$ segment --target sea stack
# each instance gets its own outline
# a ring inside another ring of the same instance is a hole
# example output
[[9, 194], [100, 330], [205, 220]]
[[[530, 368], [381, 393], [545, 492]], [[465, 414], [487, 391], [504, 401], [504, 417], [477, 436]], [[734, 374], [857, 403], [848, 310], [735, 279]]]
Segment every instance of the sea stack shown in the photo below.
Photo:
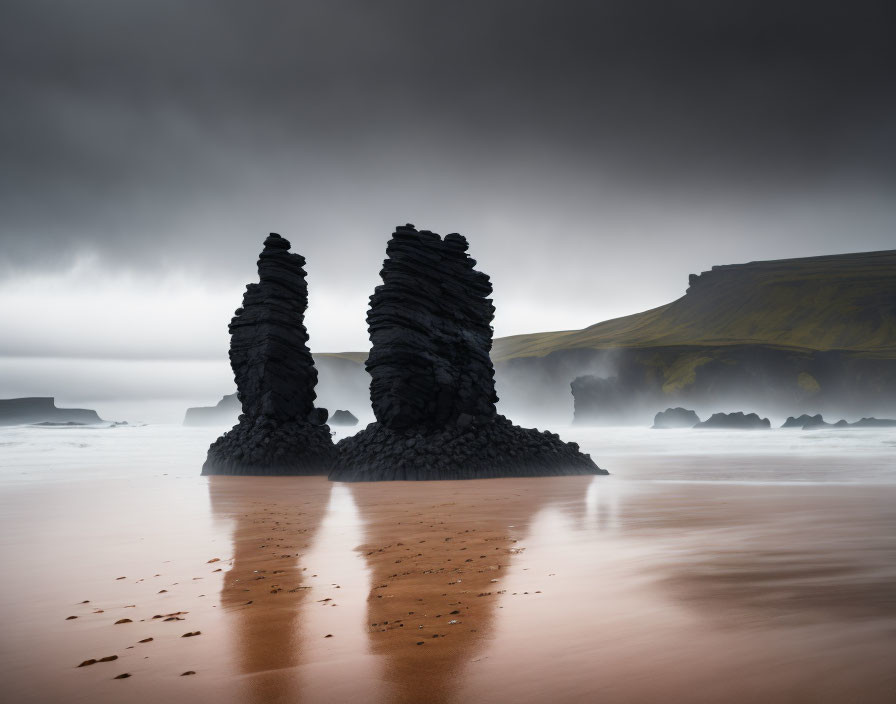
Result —
[[307, 296], [303, 256], [289, 252], [290, 242], [272, 232], [266, 239], [258, 261], [259, 282], [247, 285], [242, 307], [236, 310], [229, 326], [231, 338], [230, 357], [242, 410], [237, 425], [211, 444], [202, 474], [261, 475], [293, 475], [326, 474], [335, 455], [325, 410], [314, 408], [317, 374], [307, 343], [308, 337], [304, 324]]
[[389, 242], [381, 275], [383, 284], [375, 288], [367, 318], [372, 348], [365, 366], [371, 375], [370, 396], [377, 422], [338, 444], [339, 455], [329, 478], [341, 481], [415, 480], [582, 474], [607, 474], [573, 443], [563, 443], [556, 434], [517, 427], [495, 411], [494, 371], [490, 357], [494, 309], [490, 296], [492, 289], [488, 276], [474, 269], [476, 262], [467, 254], [468, 242], [459, 234], [440, 235], [408, 225], [397, 228]]

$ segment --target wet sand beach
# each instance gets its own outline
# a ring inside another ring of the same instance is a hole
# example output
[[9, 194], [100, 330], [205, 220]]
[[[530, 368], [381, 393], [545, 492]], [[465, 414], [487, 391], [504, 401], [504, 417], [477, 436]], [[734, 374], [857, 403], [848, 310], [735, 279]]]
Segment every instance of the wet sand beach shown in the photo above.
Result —
[[4, 576], [0, 662], [5, 701], [16, 702], [424, 702], [656, 702], [889, 702], [896, 685], [892, 656], [896, 643], [896, 498], [890, 436], [862, 436], [869, 444], [853, 457], [808, 446], [789, 455], [774, 447], [747, 454], [751, 441], [742, 441], [738, 453], [713, 450], [700, 455], [652, 452], [657, 434], [627, 445], [587, 435], [577, 439], [613, 472], [613, 476], [410, 483], [333, 484], [321, 477], [281, 478], [197, 477], [208, 433], [134, 429], [122, 435], [9, 434], [0, 469]]

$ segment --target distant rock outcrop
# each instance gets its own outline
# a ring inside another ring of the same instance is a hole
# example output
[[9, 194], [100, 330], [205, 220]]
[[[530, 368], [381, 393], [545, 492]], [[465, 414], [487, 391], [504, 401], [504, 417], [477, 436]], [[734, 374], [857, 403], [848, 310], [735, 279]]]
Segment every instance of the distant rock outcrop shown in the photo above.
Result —
[[329, 424], [335, 426], [356, 426], [360, 420], [347, 410], [337, 410], [330, 419]]
[[668, 408], [662, 412], [658, 412], [655, 417], [653, 427], [655, 429], [688, 428], [692, 428], [701, 421], [695, 411], [679, 407], [674, 408]]
[[519, 428], [495, 411], [494, 371], [489, 356], [494, 308], [489, 297], [492, 289], [488, 276], [474, 269], [475, 261], [467, 255], [467, 239], [457, 234], [441, 236], [409, 225], [397, 228], [387, 246], [387, 256], [381, 274], [384, 283], [376, 288], [367, 318], [372, 346], [366, 366], [371, 375], [370, 397], [377, 422], [338, 444], [339, 458], [329, 478], [342, 481], [450, 479], [491, 477], [605, 473], [573, 443], [564, 443], [554, 434]]
[[39, 424], [94, 424], [104, 422], [94, 410], [56, 408], [54, 397], [25, 397], [12, 399], [0, 399], [0, 425]]
[[873, 428], [896, 427], [896, 419], [880, 419], [872, 417], [864, 418], [848, 425], [851, 427], [860, 428]]
[[813, 421], [817, 419], [822, 419], [822, 415], [811, 416], [807, 414], [803, 414], [797, 417], [789, 416], [780, 428], [788, 429], [797, 428], [803, 428], [806, 423]]
[[715, 428], [724, 429], [766, 429], [772, 427], [768, 418], [761, 418], [755, 413], [744, 414], [743, 412], [736, 412], [734, 413], [715, 413], [709, 419], [694, 426], [696, 428], [704, 428], [711, 429]]
[[241, 406], [237, 394], [235, 393], [224, 396], [214, 407], [193, 407], [187, 409], [183, 424], [187, 426], [233, 425], [237, 420], [241, 410]]
[[230, 359], [243, 412], [237, 425], [212, 444], [202, 474], [252, 474], [273, 475], [326, 473], [335, 454], [324, 410], [314, 408], [317, 374], [307, 344], [308, 337], [304, 325], [304, 313], [308, 305], [303, 256], [288, 251], [291, 243], [273, 232], [266, 240], [258, 261], [259, 283], [247, 285], [242, 308], [237, 309], [229, 325], [231, 337]]
[[789, 417], [781, 427], [788, 428], [814, 429], [827, 427], [838, 428], [877, 428], [896, 427], [896, 420], [890, 419], [879, 419], [872, 417], [864, 418], [853, 423], [849, 423], [845, 420], [840, 420], [833, 424], [825, 422], [821, 414], [811, 416], [804, 414], [798, 417]]
[[[790, 428], [811, 429], [827, 427], [832, 427], [832, 425], [824, 420], [822, 414], [818, 414], [811, 416], [805, 413], [798, 417], [788, 417], [784, 424], [780, 428]], [[845, 426], [846, 421], [842, 421]]]

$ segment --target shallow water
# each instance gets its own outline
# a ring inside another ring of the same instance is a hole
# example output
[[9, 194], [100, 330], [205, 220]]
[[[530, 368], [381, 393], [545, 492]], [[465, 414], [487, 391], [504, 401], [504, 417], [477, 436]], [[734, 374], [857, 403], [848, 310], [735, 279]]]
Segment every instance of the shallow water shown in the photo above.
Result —
[[[579, 442], [612, 476], [343, 486], [317, 478], [201, 478], [197, 472], [216, 430], [148, 425], [141, 428], [0, 428], [0, 547], [4, 560], [0, 670], [9, 701], [328, 701], [563, 702], [744, 701], [892, 701], [896, 615], [896, 431], [655, 431], [636, 429], [566, 429], [561, 436]], [[80, 661], [116, 654], [118, 660], [77, 668]], [[152, 619], [181, 611], [180, 620]]]

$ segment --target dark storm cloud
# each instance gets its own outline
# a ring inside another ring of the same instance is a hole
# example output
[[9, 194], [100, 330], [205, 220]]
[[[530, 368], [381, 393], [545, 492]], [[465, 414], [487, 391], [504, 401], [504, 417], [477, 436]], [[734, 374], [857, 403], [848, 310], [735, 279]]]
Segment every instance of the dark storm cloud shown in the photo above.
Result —
[[[669, 236], [655, 227], [671, 217], [679, 237], [694, 224], [689, 209], [714, 202], [738, 219], [741, 234], [763, 227], [769, 203], [792, 196], [810, 203], [838, 197], [863, 219], [849, 223], [853, 240], [843, 245], [824, 211], [790, 249], [770, 240], [757, 257], [880, 247], [891, 230], [896, 130], [892, 2], [675, 2], [670, 0], [594, 2], [126, 2], [6, 0], [0, 30], [3, 109], [0, 113], [0, 267], [4, 274], [66, 265], [78, 254], [97, 254], [113, 266], [247, 272], [263, 232], [279, 229], [299, 240], [303, 253], [327, 262], [327, 272], [361, 276], [367, 291], [391, 226], [404, 221], [472, 234], [487, 259], [509, 247], [551, 236], [567, 257], [641, 256], [628, 233], [634, 212], [658, 211], [635, 228], [644, 242]], [[702, 248], [708, 231], [694, 227], [689, 244]]]

